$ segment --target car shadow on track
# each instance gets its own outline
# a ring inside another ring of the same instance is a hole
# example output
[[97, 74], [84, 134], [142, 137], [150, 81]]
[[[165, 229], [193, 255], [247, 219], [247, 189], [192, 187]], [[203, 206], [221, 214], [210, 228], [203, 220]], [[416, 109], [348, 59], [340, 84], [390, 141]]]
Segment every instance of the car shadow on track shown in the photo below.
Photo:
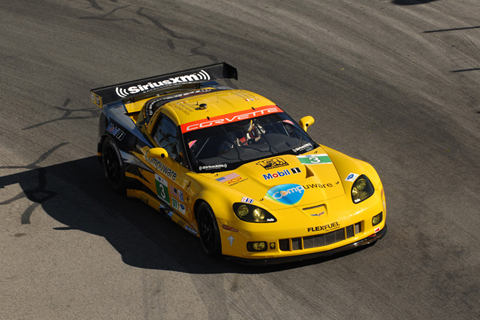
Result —
[[395, 0], [391, 3], [398, 5], [413, 5], [424, 4], [436, 1], [438, 0]]
[[[53, 232], [67, 232], [71, 230], [78, 230], [104, 237], [121, 255], [122, 259], [126, 264], [140, 268], [167, 270], [196, 274], [227, 273], [257, 273], [274, 272], [319, 263], [357, 252], [358, 250], [346, 252], [330, 257], [286, 264], [263, 267], [256, 267], [241, 265], [221, 259], [215, 259], [207, 256], [203, 251], [199, 240], [139, 200], [121, 197], [110, 190], [104, 178], [102, 168], [95, 156], [46, 167], [36, 167], [20, 173], [16, 173], [0, 177], [0, 189], [17, 184], [21, 187], [22, 193], [12, 196], [8, 199], [0, 198], [0, 208], [25, 197], [31, 202], [26, 211], [18, 213], [19, 222], [35, 227], [35, 215], [42, 214], [36, 207], [41, 206], [46, 213], [64, 226], [53, 228]], [[12, 169], [7, 166], [0, 169]]]

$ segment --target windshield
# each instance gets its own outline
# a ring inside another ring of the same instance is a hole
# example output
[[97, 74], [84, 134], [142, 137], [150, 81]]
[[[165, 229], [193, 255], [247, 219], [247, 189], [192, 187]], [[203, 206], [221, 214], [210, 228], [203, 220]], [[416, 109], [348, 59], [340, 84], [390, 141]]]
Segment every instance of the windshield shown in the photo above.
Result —
[[255, 118], [193, 131], [184, 134], [185, 141], [188, 148], [187, 152], [195, 172], [232, 170], [246, 162], [282, 154], [301, 154], [319, 146], [285, 113], [275, 113]]

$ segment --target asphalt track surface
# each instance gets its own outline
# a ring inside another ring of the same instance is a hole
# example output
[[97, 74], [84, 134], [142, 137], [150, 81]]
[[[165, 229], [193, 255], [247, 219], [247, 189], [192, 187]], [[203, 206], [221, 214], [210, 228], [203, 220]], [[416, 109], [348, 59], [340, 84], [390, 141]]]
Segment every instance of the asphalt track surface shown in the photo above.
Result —
[[[12, 1], [0, 0], [0, 319], [472, 319], [480, 317], [480, 207], [480, 0], [443, 0], [431, 1], [397, 0], [250, 1], [156, 1], [152, 0]], [[255, 91], [275, 101], [296, 119], [312, 114], [317, 121], [308, 131], [318, 142], [373, 164], [383, 180], [387, 197], [389, 231], [386, 237], [372, 246], [335, 257], [266, 268], [252, 268], [209, 258], [202, 251], [199, 241], [140, 202], [115, 196], [107, 187], [95, 158], [99, 109], [89, 102], [89, 89], [115, 83], [224, 61], [239, 69], [239, 81], [230, 81], [230, 85]]]

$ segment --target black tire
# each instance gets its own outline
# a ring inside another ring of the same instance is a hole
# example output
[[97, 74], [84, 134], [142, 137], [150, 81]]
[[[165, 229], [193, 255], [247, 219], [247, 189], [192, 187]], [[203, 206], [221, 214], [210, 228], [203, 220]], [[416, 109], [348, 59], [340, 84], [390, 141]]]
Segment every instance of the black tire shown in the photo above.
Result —
[[221, 247], [221, 240], [220, 236], [217, 222], [215, 217], [213, 211], [207, 203], [203, 202], [199, 205], [197, 212], [197, 221], [199, 229], [199, 234], [202, 245], [203, 248], [208, 255], [216, 257], [220, 256], [222, 252]]
[[120, 152], [114, 140], [110, 137], [106, 137], [102, 147], [102, 163], [105, 176], [111, 188], [117, 193], [122, 195], [126, 195], [126, 181], [125, 172]]

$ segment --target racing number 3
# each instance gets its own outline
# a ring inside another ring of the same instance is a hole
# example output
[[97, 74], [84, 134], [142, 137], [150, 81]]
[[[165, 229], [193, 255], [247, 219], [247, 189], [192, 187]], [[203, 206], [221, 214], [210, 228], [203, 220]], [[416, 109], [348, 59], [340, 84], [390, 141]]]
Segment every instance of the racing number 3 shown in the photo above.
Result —
[[328, 155], [326, 154], [322, 155], [312, 155], [300, 156], [298, 157], [301, 163], [304, 164], [321, 164], [332, 163], [332, 162]]
[[167, 203], [170, 204], [170, 199], [169, 195], [168, 184], [166, 180], [158, 175], [157, 173], [155, 176], [155, 180], [157, 192], [158, 197], [162, 199]]

